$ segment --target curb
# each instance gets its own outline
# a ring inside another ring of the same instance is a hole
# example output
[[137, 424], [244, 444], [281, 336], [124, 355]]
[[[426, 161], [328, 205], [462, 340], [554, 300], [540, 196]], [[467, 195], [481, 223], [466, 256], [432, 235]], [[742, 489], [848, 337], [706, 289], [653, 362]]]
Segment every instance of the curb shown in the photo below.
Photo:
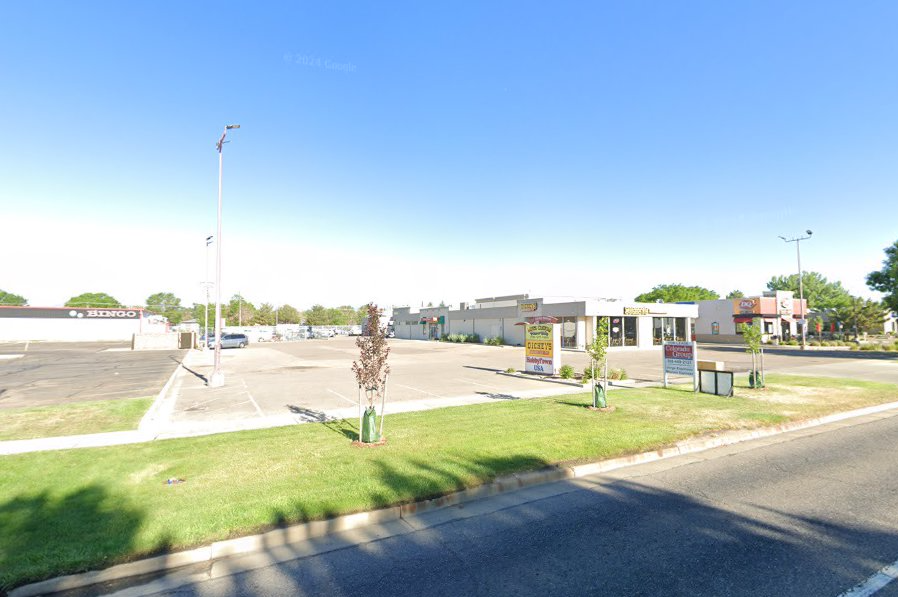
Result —
[[143, 433], [154, 433], [157, 422], [156, 418], [158, 415], [175, 379], [182, 370], [187, 360], [191, 358], [193, 354], [193, 349], [190, 349], [183, 357], [165, 384], [148, 410], [141, 419], [136, 430]]
[[118, 565], [102, 570], [64, 576], [21, 586], [9, 592], [9, 597], [33, 597], [89, 587], [96, 584], [171, 571], [197, 564], [211, 564], [222, 558], [262, 553], [270, 549], [306, 541], [337, 533], [408, 518], [430, 511], [446, 508], [527, 487], [608, 472], [623, 468], [795, 431], [897, 409], [898, 401], [801, 421], [757, 429], [724, 432], [705, 439], [686, 440], [671, 447], [574, 466], [551, 466], [543, 469], [504, 476], [483, 485], [434, 498], [372, 511], [356, 513], [325, 520], [313, 521], [254, 535], [216, 542], [196, 549], [159, 556]]

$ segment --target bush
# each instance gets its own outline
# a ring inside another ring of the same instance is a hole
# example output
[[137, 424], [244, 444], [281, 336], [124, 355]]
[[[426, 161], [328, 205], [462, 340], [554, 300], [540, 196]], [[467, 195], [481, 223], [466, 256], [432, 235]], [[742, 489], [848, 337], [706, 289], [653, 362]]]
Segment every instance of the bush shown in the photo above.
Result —
[[875, 351], [880, 349], [880, 345], [871, 344], [867, 344], [865, 345], [861, 345], [859, 348], [860, 351]]
[[491, 337], [493, 338], [488, 338], [485, 342], [485, 344], [493, 346], [500, 346], [504, 344], [504, 339], [501, 337]]
[[795, 346], [799, 345], [799, 341], [796, 339], [791, 339], [787, 341], [786, 340], [785, 344], [791, 346]]
[[584, 369], [584, 370], [581, 376], [582, 383], [586, 383], [592, 380], [592, 368], [588, 366]]
[[628, 377], [625, 370], [616, 368], [609, 371], [609, 379], [614, 380], [624, 380], [628, 379]]
[[559, 376], [563, 379], [572, 379], [574, 376], [574, 368], [570, 365], [566, 364], [561, 367], [559, 371]]
[[823, 344], [821, 341], [815, 340], [808, 343], [810, 346], [819, 347], [823, 345]]
[[512, 374], [517, 372], [515, 368], [511, 367], [510, 367], [505, 370], [506, 373], [512, 373]]
[[480, 343], [480, 338], [478, 334], [472, 334], [467, 336], [466, 337], [465, 342], [474, 343]]

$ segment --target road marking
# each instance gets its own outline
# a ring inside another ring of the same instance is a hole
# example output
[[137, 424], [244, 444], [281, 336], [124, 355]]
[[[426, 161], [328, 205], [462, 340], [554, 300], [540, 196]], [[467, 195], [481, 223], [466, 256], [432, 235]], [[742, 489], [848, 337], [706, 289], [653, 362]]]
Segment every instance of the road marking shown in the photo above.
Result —
[[428, 392], [420, 389], [405, 385], [399, 384], [395, 384], [397, 385], [404, 388], [419, 392], [426, 395], [438, 398], [444, 398], [444, 396], [439, 395]]
[[245, 389], [246, 389], [246, 393], [256, 410], [260, 417], [264, 417], [264, 414], [262, 410], [254, 399], [252, 395], [249, 391], [245, 380], [241, 379]]
[[354, 400], [352, 400], [333, 390], [327, 387], [327, 391], [352, 404], [358, 404], [358, 401]]
[[27, 352], [28, 350], [29, 345], [30, 341], [26, 341], [25, 345], [24, 352]]
[[839, 597], [868, 597], [873, 595], [883, 588], [898, 577], [898, 560], [883, 568], [863, 582], [850, 590], [839, 595]]
[[457, 381], [460, 381], [487, 388], [496, 390], [497, 389], [501, 389], [496, 386], [484, 384], [467, 379], [463, 378], [456, 378]]

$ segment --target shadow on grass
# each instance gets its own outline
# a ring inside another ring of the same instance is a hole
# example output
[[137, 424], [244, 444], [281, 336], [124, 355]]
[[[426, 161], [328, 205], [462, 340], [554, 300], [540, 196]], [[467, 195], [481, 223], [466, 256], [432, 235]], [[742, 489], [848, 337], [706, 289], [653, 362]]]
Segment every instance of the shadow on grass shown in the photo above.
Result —
[[[74, 573], [104, 567], [110, 555], [127, 555], [132, 551], [135, 534], [144, 516], [141, 510], [128, 506], [126, 501], [110, 494], [101, 486], [89, 485], [65, 495], [57, 495], [47, 492], [29, 495], [23, 493], [0, 505], [0, 594], [16, 586], [53, 577], [63, 573]], [[163, 540], [158, 551], [165, 551], [168, 542]]]
[[358, 439], [358, 428], [348, 419], [340, 419], [338, 420], [332, 420], [323, 423], [323, 427], [329, 430], [339, 434], [350, 440], [354, 440]]

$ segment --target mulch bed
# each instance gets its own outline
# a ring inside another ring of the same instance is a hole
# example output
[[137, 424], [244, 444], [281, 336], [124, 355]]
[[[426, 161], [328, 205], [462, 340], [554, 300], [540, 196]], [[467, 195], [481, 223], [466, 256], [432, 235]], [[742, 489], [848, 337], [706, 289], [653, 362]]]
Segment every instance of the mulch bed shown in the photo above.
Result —
[[387, 444], [387, 437], [382, 437], [379, 441], [371, 443], [361, 442], [359, 440], [355, 440], [351, 442], [351, 446], [355, 447], [366, 448], [373, 448], [382, 446]]

